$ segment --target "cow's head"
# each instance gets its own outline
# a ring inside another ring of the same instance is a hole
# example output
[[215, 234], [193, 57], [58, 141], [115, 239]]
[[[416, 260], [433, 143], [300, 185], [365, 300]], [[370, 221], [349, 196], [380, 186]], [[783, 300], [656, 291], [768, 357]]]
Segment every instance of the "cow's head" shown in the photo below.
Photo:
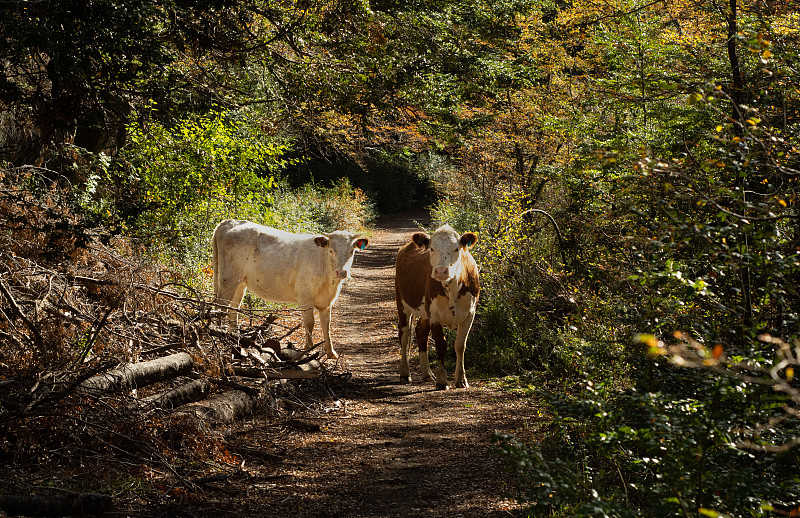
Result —
[[476, 243], [477, 237], [473, 232], [467, 232], [460, 236], [450, 225], [444, 225], [435, 231], [432, 236], [422, 233], [414, 234], [412, 239], [418, 246], [429, 250], [432, 269], [431, 277], [440, 282], [448, 282], [459, 274], [461, 267], [461, 260], [462, 252], [465, 252]]
[[349, 277], [355, 250], [357, 249], [364, 250], [368, 244], [368, 239], [359, 237], [345, 231], [336, 231], [331, 233], [325, 233], [315, 237], [314, 241], [317, 246], [323, 248], [327, 252], [326, 257], [332, 272], [335, 279], [346, 279]]

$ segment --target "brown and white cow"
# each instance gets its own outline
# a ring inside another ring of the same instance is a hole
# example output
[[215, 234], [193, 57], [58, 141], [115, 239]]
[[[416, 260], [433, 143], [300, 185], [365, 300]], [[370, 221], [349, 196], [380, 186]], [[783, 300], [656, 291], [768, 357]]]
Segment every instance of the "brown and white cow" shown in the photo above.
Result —
[[[306, 331], [306, 349], [313, 347], [314, 309], [318, 311], [323, 334], [325, 352], [329, 358], [338, 358], [330, 337], [331, 309], [339, 294], [343, 283], [350, 275], [355, 249], [364, 249], [369, 241], [344, 230], [316, 235], [291, 233], [245, 221], [228, 219], [222, 222], [215, 229], [212, 241], [214, 290], [216, 302], [238, 308], [247, 289], [260, 298], [272, 302], [296, 304], [304, 308], [303, 320]], [[239, 314], [231, 308], [229, 318], [235, 325]]]
[[[447, 344], [442, 326], [457, 330], [455, 342], [456, 364], [454, 383], [456, 387], [469, 387], [464, 368], [464, 355], [467, 338], [473, 322], [479, 294], [479, 278], [478, 267], [469, 250], [477, 241], [476, 235], [470, 231], [460, 236], [448, 225], [443, 225], [430, 236], [425, 233], [415, 233], [411, 241], [398, 251], [395, 280], [396, 298], [399, 321], [398, 327], [401, 349], [400, 379], [404, 384], [411, 381], [408, 364], [408, 355], [414, 318], [418, 319], [416, 333], [422, 376], [425, 381], [435, 380], [437, 389], [449, 389], [445, 361]], [[427, 352], [429, 332], [433, 336], [439, 363], [435, 378], [431, 372]]]

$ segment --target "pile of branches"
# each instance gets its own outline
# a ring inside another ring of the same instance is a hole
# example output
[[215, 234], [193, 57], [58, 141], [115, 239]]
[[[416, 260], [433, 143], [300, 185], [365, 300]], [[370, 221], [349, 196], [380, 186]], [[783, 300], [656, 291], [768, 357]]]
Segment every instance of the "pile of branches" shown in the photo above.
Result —
[[211, 296], [171, 282], [170, 272], [145, 258], [131, 241], [87, 226], [71, 207], [70, 188], [32, 168], [0, 172], [0, 278], [0, 457], [6, 491], [30, 496], [33, 481], [45, 478], [48, 470], [68, 470], [77, 463], [95, 480], [131, 477], [156, 481], [166, 487], [188, 485], [207, 474], [206, 467], [230, 462], [230, 453], [214, 427], [262, 409], [261, 415], [290, 419], [296, 409], [306, 407], [296, 396], [299, 383], [325, 383], [329, 373], [318, 360], [319, 352], [294, 350], [288, 340], [298, 327], [296, 312], [241, 310], [251, 325], [241, 330], [224, 325], [226, 310], [210, 302]]

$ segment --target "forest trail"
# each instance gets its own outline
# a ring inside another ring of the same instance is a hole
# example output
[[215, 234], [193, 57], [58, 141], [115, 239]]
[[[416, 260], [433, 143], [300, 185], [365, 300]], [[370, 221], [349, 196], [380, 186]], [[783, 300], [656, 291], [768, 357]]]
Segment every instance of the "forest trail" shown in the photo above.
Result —
[[[436, 391], [433, 383], [421, 382], [416, 355], [412, 355], [412, 384], [399, 384], [399, 358], [393, 276], [396, 253], [418, 228], [416, 224], [424, 213], [410, 213], [379, 221], [366, 250], [357, 254], [351, 276], [333, 310], [332, 332], [335, 346], [341, 357], [327, 386], [328, 396], [320, 403], [324, 410], [304, 420], [320, 427], [309, 432], [285, 426], [268, 438], [256, 433], [245, 439], [259, 444], [265, 452], [278, 451], [280, 462], [254, 463], [248, 467], [250, 486], [235, 515], [308, 516], [350, 517], [374, 516], [397, 517], [495, 517], [517, 515], [513, 478], [505, 473], [503, 460], [490, 452], [493, 433], [531, 432], [530, 427], [538, 427], [536, 409], [528, 399], [492, 387], [490, 382], [470, 378], [471, 388]], [[471, 362], [468, 342], [466, 360], [468, 370]]]

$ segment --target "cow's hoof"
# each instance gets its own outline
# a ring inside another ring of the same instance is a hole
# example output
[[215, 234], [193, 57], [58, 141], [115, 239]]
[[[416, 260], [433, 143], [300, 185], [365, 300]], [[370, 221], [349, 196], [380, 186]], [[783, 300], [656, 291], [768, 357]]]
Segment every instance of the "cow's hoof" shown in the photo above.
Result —
[[469, 383], [465, 380], [463, 381], [459, 381], [455, 383], [455, 387], [458, 388], [469, 388]]
[[436, 389], [439, 390], [449, 390], [450, 388], [448, 384], [444, 383], [437, 383], [436, 385]]
[[425, 375], [427, 376], [423, 376], [423, 381], [427, 382], [431, 382], [436, 381], [436, 378], [432, 375]]
[[326, 351], [326, 353], [325, 353], [328, 358], [334, 360], [339, 358], [339, 355], [335, 350], [331, 349], [330, 351]]
[[403, 384], [407, 384], [411, 383], [411, 376], [409, 375], [401, 375], [400, 378], [400, 383]]

